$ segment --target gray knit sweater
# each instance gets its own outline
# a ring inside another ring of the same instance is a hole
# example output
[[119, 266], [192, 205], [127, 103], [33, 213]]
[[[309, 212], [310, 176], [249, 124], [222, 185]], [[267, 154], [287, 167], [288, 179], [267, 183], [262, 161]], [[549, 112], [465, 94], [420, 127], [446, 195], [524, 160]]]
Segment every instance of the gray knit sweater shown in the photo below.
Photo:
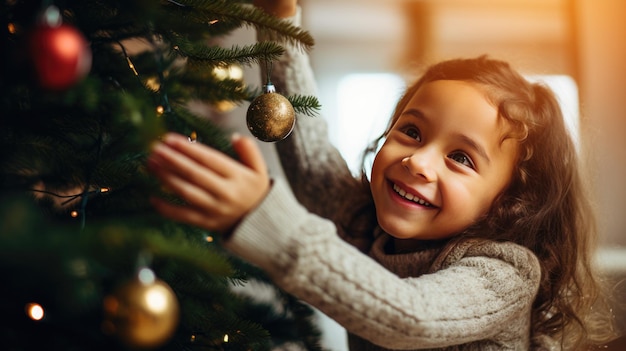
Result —
[[[369, 241], [357, 248], [343, 239], [346, 235], [339, 224], [347, 201], [363, 202], [358, 190], [360, 182], [353, 177], [338, 151], [328, 142], [325, 122], [321, 117], [298, 116], [296, 127], [287, 139], [276, 144], [287, 180], [275, 179], [268, 195], [237, 227], [224, 245], [234, 253], [265, 270], [282, 288], [314, 306], [346, 328], [349, 334], [349, 343], [351, 351], [382, 350], [506, 350], [555, 349], [531, 334], [531, 308], [540, 281], [540, 269], [537, 259], [531, 251], [512, 243], [485, 242], [460, 244], [444, 257], [437, 257], [437, 246], [410, 253], [394, 253], [388, 244], [390, 236], [379, 229], [373, 229]], [[287, 53], [273, 65], [272, 81], [282, 94], [315, 94], [315, 82], [306, 53], [297, 48], [287, 47]]]

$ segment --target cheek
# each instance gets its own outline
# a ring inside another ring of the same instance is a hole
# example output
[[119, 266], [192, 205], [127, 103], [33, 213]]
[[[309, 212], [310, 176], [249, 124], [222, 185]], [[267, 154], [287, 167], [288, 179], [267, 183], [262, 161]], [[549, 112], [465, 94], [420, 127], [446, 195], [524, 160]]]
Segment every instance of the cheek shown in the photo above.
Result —
[[373, 183], [378, 182], [384, 179], [384, 174], [385, 170], [389, 164], [389, 161], [387, 155], [382, 148], [375, 156], [371, 169], [371, 177], [370, 181]]
[[477, 209], [477, 216], [482, 216], [488, 213], [492, 207], [495, 201], [502, 192], [504, 188], [504, 184], [494, 181], [491, 186], [487, 186], [483, 189], [481, 197], [477, 201], [476, 207]]
[[468, 225], [476, 220], [483, 215], [488, 212], [495, 198], [492, 194], [491, 190], [487, 187], [477, 187], [475, 182], [465, 183], [459, 182], [457, 183], [450, 183], [440, 189], [444, 201], [451, 210], [450, 213], [454, 219], [467, 224]]

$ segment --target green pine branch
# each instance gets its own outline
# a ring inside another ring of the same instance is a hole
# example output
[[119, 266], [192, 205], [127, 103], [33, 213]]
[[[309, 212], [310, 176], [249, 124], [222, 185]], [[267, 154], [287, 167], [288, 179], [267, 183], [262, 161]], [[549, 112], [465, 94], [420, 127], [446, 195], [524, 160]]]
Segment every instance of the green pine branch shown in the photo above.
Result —
[[312, 96], [292, 95], [294, 96], [288, 96], [287, 98], [290, 102], [294, 108], [294, 110], [298, 113], [304, 114], [308, 116], [316, 116], [321, 108], [321, 105], [316, 97]]
[[200, 45], [194, 42], [187, 41], [183, 38], [170, 38], [173, 44], [173, 53], [188, 59], [190, 64], [204, 63], [213, 66], [236, 63], [248, 65], [259, 62], [276, 60], [284, 53], [284, 49], [279, 45], [273, 42], [261, 42], [243, 46], [236, 45], [229, 48], [225, 48], [216, 46]]
[[307, 31], [295, 26], [287, 21], [274, 17], [255, 7], [243, 5], [239, 1], [217, 0], [183, 0], [174, 2], [173, 0], [168, 2], [168, 13], [173, 14], [179, 12], [185, 12], [185, 18], [192, 19], [196, 22], [201, 23], [205, 23], [217, 27], [222, 26], [226, 26], [230, 29], [248, 25], [253, 27], [258, 30], [267, 31], [271, 36], [271, 40], [300, 46], [307, 50], [314, 46], [314, 39]]
[[[213, 73], [218, 65], [250, 65], [278, 59], [284, 52], [281, 43], [308, 49], [315, 43], [308, 33], [246, 4], [250, 0], [136, 0], [67, 0], [59, 2], [65, 21], [87, 35], [93, 58], [90, 75], [66, 91], [44, 91], [28, 72], [33, 71], [24, 48], [40, 2], [35, 0], [1, 2], [0, 22], [18, 29], [0, 34], [2, 58], [0, 88], [0, 219], [0, 273], [6, 281], [1, 290], [4, 329], [0, 333], [4, 346], [27, 350], [47, 348], [86, 350], [120, 349], [118, 342], [101, 334], [102, 300], [114, 287], [135, 274], [139, 258], [149, 257], [147, 264], [174, 290], [181, 305], [181, 322], [176, 336], [163, 350], [202, 349], [263, 350], [291, 339], [313, 350], [317, 333], [307, 323], [310, 313], [279, 293], [276, 303], [285, 305], [285, 314], [253, 307], [255, 303], [233, 293], [232, 287], [252, 279], [272, 283], [260, 270], [228, 254], [213, 234], [161, 218], [148, 203], [151, 196], [162, 196], [177, 204], [182, 201], [164, 190], [147, 170], [145, 164], [150, 145], [167, 131], [178, 132], [235, 157], [228, 134], [213, 122], [188, 110], [188, 101], [196, 99], [209, 103], [250, 101], [262, 92], [237, 79], [222, 79]], [[243, 25], [268, 32], [275, 41], [227, 48], [219, 47], [219, 37]], [[24, 320], [24, 303], [41, 302], [52, 317], [43, 322], [27, 321], [13, 325], [14, 320]], [[295, 96], [288, 98], [297, 112], [313, 116], [320, 107], [315, 97]], [[227, 345], [222, 339], [227, 333], [230, 339]], [[69, 214], [76, 209], [78, 218]]]

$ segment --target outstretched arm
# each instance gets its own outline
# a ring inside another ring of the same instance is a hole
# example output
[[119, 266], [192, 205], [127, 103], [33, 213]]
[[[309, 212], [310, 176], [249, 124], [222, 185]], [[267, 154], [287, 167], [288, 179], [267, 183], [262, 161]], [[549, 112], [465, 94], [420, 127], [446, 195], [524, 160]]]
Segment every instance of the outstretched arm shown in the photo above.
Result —
[[[157, 211], [171, 219], [210, 230], [231, 233], [224, 245], [236, 254], [265, 270], [282, 288], [318, 308], [353, 333], [378, 345], [394, 349], [414, 349], [418, 347], [441, 347], [470, 342], [487, 342], [498, 333], [528, 333], [530, 309], [540, 278], [537, 260], [528, 250], [509, 243], [491, 243], [481, 246], [471, 246], [462, 252], [451, 254], [454, 259], [435, 273], [414, 278], [402, 279], [339, 238], [332, 223], [310, 213], [295, 199], [282, 180], [276, 180], [271, 188], [261, 153], [252, 139], [237, 137], [232, 142], [241, 162], [203, 144], [190, 143], [186, 137], [176, 134], [168, 134], [154, 148], [147, 165], [163, 184], [186, 201], [184, 205], [176, 206], [159, 199], [152, 199]], [[510, 349], [528, 349], [527, 345], [513, 345]], [[479, 343], [474, 349], [490, 349]]]
[[[510, 243], [491, 243], [451, 254], [455, 259], [437, 272], [414, 278], [401, 278], [339, 238], [332, 223], [310, 213], [294, 199], [284, 182], [277, 180], [266, 197], [238, 226], [224, 245], [239, 256], [265, 270], [274, 281], [285, 290], [314, 306], [335, 320], [349, 331], [377, 345], [392, 349], [408, 349], [437, 348], [466, 343], [476, 343], [466, 349], [479, 350], [528, 349], [528, 345], [523, 345], [530, 323], [530, 310], [540, 277], [537, 260], [528, 250]], [[490, 341], [494, 336], [504, 334], [522, 344], [497, 345]]]
[[[329, 141], [327, 125], [323, 117], [298, 115], [294, 129], [290, 136], [275, 144], [282, 167], [292, 190], [299, 201], [310, 211], [337, 223], [342, 203], [337, 200], [356, 194], [354, 188], [359, 185], [352, 175], [345, 161], [339, 152]], [[278, 92], [284, 95], [317, 95], [316, 82], [307, 52], [299, 47], [285, 44], [285, 53], [271, 65], [270, 79]], [[256, 0], [255, 4], [280, 17], [292, 16], [289, 19], [295, 25], [300, 25], [300, 13], [295, 0]], [[266, 39], [264, 32], [259, 32], [257, 40], [262, 41]], [[262, 77], [267, 77], [267, 72], [263, 72]]]

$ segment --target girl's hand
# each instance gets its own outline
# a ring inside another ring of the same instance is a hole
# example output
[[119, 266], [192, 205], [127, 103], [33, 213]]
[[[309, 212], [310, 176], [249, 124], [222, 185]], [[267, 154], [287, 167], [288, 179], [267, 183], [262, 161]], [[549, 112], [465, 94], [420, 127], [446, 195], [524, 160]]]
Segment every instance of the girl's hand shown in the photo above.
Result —
[[297, 0], [254, 0], [253, 3], [256, 6], [263, 9], [268, 13], [280, 18], [285, 18], [293, 16], [296, 14], [297, 4]]
[[155, 145], [148, 159], [148, 167], [163, 184], [186, 202], [185, 206], [177, 206], [158, 198], [151, 198], [152, 203], [157, 211], [167, 218], [209, 230], [227, 232], [233, 229], [238, 222], [264, 198], [269, 189], [270, 183], [266, 165], [260, 150], [251, 138], [233, 137], [233, 147], [240, 159], [240, 162], [216, 150], [202, 144], [190, 143], [187, 137], [169, 132], [161, 141]]

